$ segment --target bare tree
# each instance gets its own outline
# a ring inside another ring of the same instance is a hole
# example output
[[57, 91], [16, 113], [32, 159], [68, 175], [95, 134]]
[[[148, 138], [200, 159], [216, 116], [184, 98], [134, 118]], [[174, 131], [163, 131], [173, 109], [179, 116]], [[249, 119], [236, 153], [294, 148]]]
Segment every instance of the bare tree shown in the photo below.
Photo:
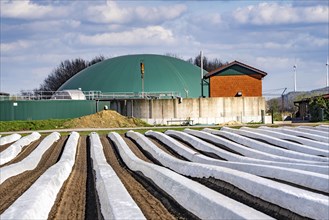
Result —
[[46, 78], [39, 88], [34, 90], [34, 93], [37, 94], [41, 91], [55, 91], [68, 80], [76, 74], [86, 68], [90, 66], [105, 60], [105, 57], [102, 55], [98, 56], [97, 56], [90, 61], [86, 61], [80, 58], [77, 58], [73, 60], [66, 60], [61, 62], [58, 67], [55, 68]]
[[[207, 60], [209, 59], [205, 56], [203, 56], [203, 69], [209, 72], [222, 66], [225, 64], [221, 60], [216, 58], [212, 60]], [[201, 56], [199, 53], [194, 59], [193, 64], [197, 66], [201, 67]]]
[[[223, 63], [220, 59], [216, 58], [212, 60], [210, 60], [205, 56], [203, 56], [203, 69], [209, 72], [210, 71], [211, 71], [218, 68], [227, 63]], [[192, 58], [187, 59], [186, 62], [193, 64], [199, 67], [201, 67], [201, 57], [199, 53], [194, 59]], [[177, 54], [175, 53], [167, 53], [164, 55], [168, 56], [183, 60], [183, 58]]]
[[63, 84], [69, 79], [77, 73], [89, 66], [88, 65], [87, 62], [82, 59], [78, 58], [70, 61], [68, 60], [61, 62], [59, 66], [53, 70], [51, 74], [45, 79], [43, 84], [41, 84], [40, 89], [40, 90], [47, 91], [55, 91]]
[[179, 55], [175, 53], [166, 53], [165, 56], [167, 56], [182, 60], [184, 59]]
[[90, 61], [89, 60], [88, 66], [90, 66], [100, 62], [106, 59], [103, 55], [98, 55], [100, 56], [97, 56]]

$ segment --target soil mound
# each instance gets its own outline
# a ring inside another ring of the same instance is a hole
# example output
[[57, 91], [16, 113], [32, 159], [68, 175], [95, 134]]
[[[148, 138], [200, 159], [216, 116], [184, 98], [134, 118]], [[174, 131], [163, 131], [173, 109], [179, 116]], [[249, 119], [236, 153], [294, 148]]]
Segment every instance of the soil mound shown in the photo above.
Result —
[[235, 126], [242, 125], [242, 123], [237, 121], [231, 121], [224, 123], [218, 125], [227, 126], [232, 126], [237, 125]]
[[126, 117], [121, 115], [115, 111], [109, 110], [104, 110], [93, 114], [84, 116], [70, 120], [67, 125], [70, 127], [79, 128], [107, 128], [128, 127], [140, 127], [147, 126], [147, 123], [139, 119]]

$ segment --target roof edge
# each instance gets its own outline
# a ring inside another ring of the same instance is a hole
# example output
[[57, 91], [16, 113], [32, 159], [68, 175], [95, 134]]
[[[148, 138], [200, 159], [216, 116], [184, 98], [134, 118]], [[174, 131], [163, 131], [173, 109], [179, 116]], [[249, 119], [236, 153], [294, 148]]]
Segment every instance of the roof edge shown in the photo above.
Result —
[[208, 78], [218, 73], [219, 72], [224, 70], [234, 65], [238, 65], [251, 70], [262, 76], [262, 78], [266, 76], [267, 74], [267, 73], [263, 71], [248, 65], [241, 62], [235, 60], [235, 61], [232, 62], [222, 66], [214, 70], [207, 73], [204, 77], [204, 78]]

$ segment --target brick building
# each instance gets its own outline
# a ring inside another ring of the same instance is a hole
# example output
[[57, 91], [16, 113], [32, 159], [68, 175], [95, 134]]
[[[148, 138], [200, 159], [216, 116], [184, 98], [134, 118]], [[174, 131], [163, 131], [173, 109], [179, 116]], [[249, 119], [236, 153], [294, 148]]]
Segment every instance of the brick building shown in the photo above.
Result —
[[245, 64], [237, 61], [234, 61], [230, 63], [212, 71], [208, 73], [204, 76], [205, 79], [209, 79], [209, 97], [237, 97], [241, 96], [246, 97], [257, 97], [262, 96], [262, 78], [267, 75], [267, 73]]

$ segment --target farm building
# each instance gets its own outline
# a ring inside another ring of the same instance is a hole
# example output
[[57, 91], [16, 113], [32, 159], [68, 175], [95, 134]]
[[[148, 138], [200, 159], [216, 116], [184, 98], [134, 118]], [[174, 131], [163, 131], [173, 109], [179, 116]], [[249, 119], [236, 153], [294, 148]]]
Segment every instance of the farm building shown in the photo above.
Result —
[[239, 96], [248, 97], [258, 97], [262, 96], [262, 78], [266, 76], [267, 73], [258, 69], [237, 61], [234, 61], [230, 63], [212, 71], [208, 73], [204, 77], [205, 79], [209, 79], [209, 97], [241, 97]]
[[[209, 73], [190, 63], [173, 57], [158, 55], [143, 54], [139, 55], [129, 55], [112, 58], [93, 65], [78, 73], [61, 86], [52, 98], [28, 97], [29, 101], [20, 99], [0, 102], [1, 115], [0, 120], [32, 120], [52, 118], [72, 118], [95, 113], [104, 109], [112, 109], [125, 116], [140, 118], [151, 124], [175, 124], [188, 122], [202, 124], [224, 123], [230, 121], [251, 122], [269, 120], [264, 118], [261, 112], [265, 110], [265, 100], [261, 95], [261, 79], [266, 73], [236, 61], [224, 67]], [[79, 92], [84, 94], [83, 100], [72, 100]], [[68, 91], [75, 96], [63, 98], [60, 94]], [[232, 84], [234, 88], [222, 87], [223, 76], [227, 84]], [[207, 83], [202, 83], [202, 73], [210, 83], [210, 89]], [[223, 96], [215, 92], [227, 90]], [[242, 93], [241, 97], [235, 97], [240, 90]], [[233, 77], [230, 82], [227, 78]]]
[[298, 109], [298, 111], [296, 113], [296, 118], [300, 120], [306, 120], [319, 121], [323, 121], [325, 117], [324, 109], [323, 109], [320, 107], [316, 107], [316, 109], [313, 109], [310, 105], [310, 103], [311, 101], [321, 97], [325, 100], [329, 100], [329, 94], [324, 94], [320, 96], [316, 96], [308, 98], [304, 98], [300, 100], [294, 102], [294, 104]]

